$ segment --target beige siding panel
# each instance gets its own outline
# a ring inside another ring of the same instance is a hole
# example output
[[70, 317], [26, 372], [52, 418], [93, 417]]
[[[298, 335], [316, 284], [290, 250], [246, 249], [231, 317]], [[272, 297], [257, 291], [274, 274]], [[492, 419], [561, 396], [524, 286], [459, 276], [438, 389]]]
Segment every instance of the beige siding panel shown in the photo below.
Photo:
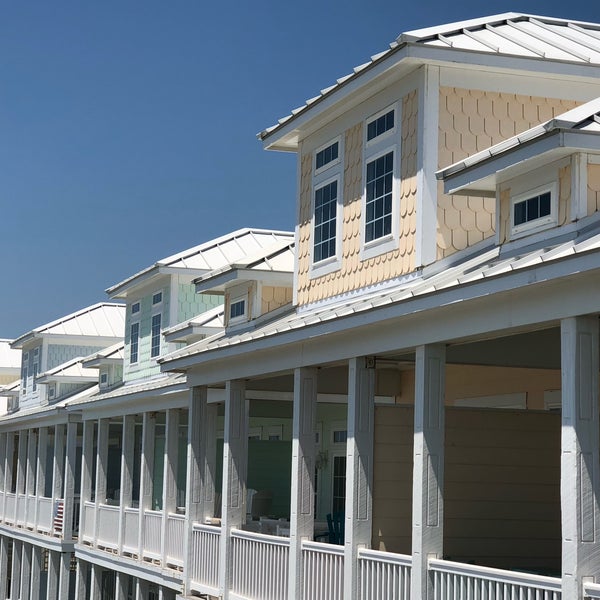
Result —
[[402, 101], [401, 148], [401, 170], [399, 224], [400, 237], [398, 248], [369, 260], [361, 260], [361, 220], [363, 185], [363, 123], [359, 123], [347, 130], [344, 136], [344, 149], [343, 196], [341, 269], [315, 279], [310, 276], [311, 213], [312, 209], [311, 187], [312, 177], [312, 158], [309, 154], [302, 157], [301, 168], [300, 217], [298, 292], [298, 304], [303, 305], [366, 287], [413, 271], [415, 266], [416, 204], [418, 103], [417, 90], [405, 95]]
[[[560, 416], [552, 413], [462, 409], [448, 408], [446, 419], [444, 554], [448, 559], [502, 568], [538, 569], [552, 571], [560, 568]], [[394, 552], [411, 553], [412, 442], [413, 412], [410, 408], [398, 406], [377, 406], [375, 412], [375, 454], [373, 516], [373, 547]]]
[[292, 301], [292, 288], [287, 287], [262, 286], [261, 307], [261, 315], [272, 311]]
[[588, 186], [587, 194], [588, 216], [600, 210], [600, 165], [592, 164], [588, 164], [587, 171]]
[[[576, 106], [577, 102], [547, 98], [446, 87], [441, 87], [440, 92], [438, 158], [439, 169], [445, 167], [570, 109]], [[460, 199], [443, 194], [443, 185], [440, 181], [438, 185], [438, 233], [437, 238], [438, 258], [444, 257], [493, 235], [495, 231], [495, 199], [472, 197]], [[507, 228], [501, 238], [505, 239]]]
[[558, 216], [558, 226], [563, 225], [568, 222], [570, 214], [571, 198], [571, 164], [559, 169], [559, 193]]

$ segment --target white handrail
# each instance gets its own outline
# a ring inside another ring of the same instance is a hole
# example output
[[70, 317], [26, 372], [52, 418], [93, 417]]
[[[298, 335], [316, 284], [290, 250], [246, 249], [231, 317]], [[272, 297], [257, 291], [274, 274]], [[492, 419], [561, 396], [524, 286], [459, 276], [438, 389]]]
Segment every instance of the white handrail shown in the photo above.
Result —
[[338, 545], [319, 542], [309, 541], [303, 541], [302, 546], [303, 550], [314, 551], [320, 552], [326, 554], [344, 556], [344, 546]]
[[358, 555], [359, 559], [377, 560], [379, 562], [385, 562], [391, 564], [399, 565], [408, 567], [412, 567], [412, 557], [409, 555], [400, 554], [370, 549], [358, 549]]
[[236, 529], [231, 529], [231, 535], [236, 538], [259, 542], [268, 543], [274, 545], [289, 546], [289, 538], [287, 537], [263, 534], [259, 533]]
[[380, 598], [392, 598], [400, 600], [407, 600], [410, 596], [411, 586], [412, 556], [359, 548], [358, 552], [359, 574], [359, 597], [363, 600], [380, 600]]
[[216, 595], [218, 594], [219, 576], [219, 549], [221, 530], [220, 526], [214, 526], [194, 523], [192, 527], [192, 552], [190, 570], [191, 582], [191, 586], [194, 591]]
[[308, 541], [302, 541], [303, 567], [304, 597], [313, 600], [342, 600], [343, 596], [344, 558], [344, 546]]
[[583, 585], [585, 597], [590, 598], [596, 599], [600, 599], [600, 583], [586, 582]]

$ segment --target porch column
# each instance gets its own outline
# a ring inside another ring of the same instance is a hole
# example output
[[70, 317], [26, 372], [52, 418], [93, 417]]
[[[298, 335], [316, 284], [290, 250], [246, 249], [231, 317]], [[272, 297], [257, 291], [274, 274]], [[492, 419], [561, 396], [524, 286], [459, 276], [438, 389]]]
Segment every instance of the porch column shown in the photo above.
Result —
[[102, 418], [97, 420], [97, 429], [98, 433], [97, 444], [96, 467], [95, 494], [94, 505], [95, 503], [94, 532], [94, 547], [97, 543], [100, 523], [100, 505], [106, 503], [107, 489], [107, 473], [108, 449], [109, 419]]
[[433, 597], [433, 584], [428, 572], [428, 559], [433, 558], [441, 558], [443, 554], [443, 497], [444, 475], [444, 437], [445, 413], [444, 408], [445, 386], [445, 346], [440, 344], [419, 346], [416, 350], [413, 470], [412, 535], [412, 553], [413, 563], [411, 581], [411, 599], [416, 600], [427, 600]]
[[132, 507], [133, 482], [134, 460], [135, 430], [135, 415], [127, 415], [123, 417], [122, 426], [122, 442], [120, 491], [119, 524], [118, 553], [122, 554], [125, 535], [125, 508]]
[[226, 382], [223, 461], [222, 496], [222, 512], [220, 548], [220, 585], [224, 600], [229, 598], [232, 569], [231, 538], [231, 529], [240, 528], [244, 522], [247, 464], [248, 438], [248, 403], [245, 398], [245, 382], [241, 380], [235, 380]]
[[[92, 485], [92, 477], [93, 461], [95, 458], [93, 454], [93, 444], [94, 422], [86, 419], [83, 424], [82, 455], [82, 468], [80, 490], [80, 498], [81, 508], [79, 528], [79, 543], [85, 543], [84, 537], [94, 524], [85, 522], [89, 517], [86, 507], [86, 503], [91, 501]], [[80, 568], [82, 563], [79, 560]]]
[[316, 445], [315, 440], [318, 372], [316, 368], [297, 368], [294, 373], [293, 425], [292, 446], [290, 528], [288, 599], [293, 600], [303, 597], [303, 570], [302, 541], [314, 539], [314, 474]]
[[[7, 439], [8, 437], [6, 432], [0, 432], [0, 486], [2, 493], [2, 498], [0, 498], [0, 521], [2, 521], [4, 516], [4, 500], [7, 491], [6, 484], [6, 469], [7, 447]], [[2, 593], [0, 589], [0, 598]]]
[[127, 600], [128, 588], [129, 579], [129, 575], [124, 573], [118, 572], [116, 574], [116, 581], [115, 600]]
[[149, 582], [140, 578], [137, 578], [136, 587], [136, 600], [148, 600], [149, 596]]
[[80, 559], [77, 559], [77, 570], [76, 577], [75, 596], [75, 600], [88, 600], [87, 589], [87, 577], [88, 579], [90, 564]]
[[8, 582], [8, 544], [10, 539], [3, 535], [0, 538], [0, 598], [8, 598], [8, 592], [7, 588]]
[[[52, 499], [53, 515], [56, 515], [58, 501], [63, 500], [63, 496], [65, 455], [65, 444], [66, 442], [65, 425], [59, 424], [55, 425], [54, 447]], [[64, 504], [63, 506], [63, 527], [64, 525]]]
[[90, 564], [91, 572], [91, 579], [90, 600], [102, 600], [102, 585], [102, 567], [95, 564]]
[[140, 482], [139, 520], [139, 537], [138, 544], [139, 548], [138, 553], [139, 559], [143, 561], [143, 556], [145, 536], [145, 511], [152, 509], [153, 485], [154, 457], [154, 441], [156, 425], [156, 414], [145, 412], [143, 416], [142, 444], [141, 459]]
[[48, 427], [40, 427], [38, 431], [37, 473], [36, 478], [36, 510], [35, 519], [36, 529], [39, 524], [39, 511], [40, 501], [39, 499], [45, 496], [46, 478], [47, 444], [48, 446]]
[[186, 534], [184, 554], [184, 590], [186, 594], [190, 593], [191, 572], [192, 558], [194, 553], [192, 541], [193, 523], [204, 523], [206, 519], [214, 516], [215, 502], [216, 437], [216, 425], [218, 408], [217, 404], [208, 404], [208, 391], [206, 387], [191, 387], [189, 399], [188, 422], [188, 445], [187, 468], [186, 497]]
[[13, 465], [14, 459], [15, 437], [15, 432], [8, 432], [6, 439], [5, 486], [5, 493], [3, 501], [3, 521], [6, 522], [7, 517], [14, 518], [14, 515], [7, 515], [6, 500], [6, 496], [8, 493], [12, 493], [12, 484], [14, 473]]
[[57, 599], [60, 568], [60, 553], [49, 550], [48, 553], [48, 562], [47, 585], [47, 600], [55, 600]]
[[23, 542], [22, 545], [21, 570], [21, 592], [19, 598], [21, 600], [30, 600], [31, 582], [31, 553], [32, 549], [31, 544]]
[[25, 490], [26, 497], [26, 524], [35, 527], [35, 505], [30, 505], [29, 496], [35, 496], [35, 489], [36, 479], [35, 481], [37, 462], [36, 463], [37, 445], [37, 431], [33, 429], [30, 429], [28, 435], [27, 466]]
[[561, 320], [561, 364], [562, 398], [561, 456], [562, 567], [562, 597], [568, 600], [583, 598], [583, 581], [600, 582], [600, 564], [598, 557], [600, 550], [600, 517], [598, 503], [600, 499], [598, 396], [599, 338], [598, 317], [576, 317]]
[[347, 455], [346, 462], [346, 492], [344, 546], [344, 599], [359, 600], [358, 573], [358, 548], [370, 548], [372, 536], [372, 499], [373, 465], [374, 409], [375, 381], [375, 360], [371, 357], [361, 357], [348, 360], [348, 377]]
[[69, 420], [66, 429], [66, 457], [64, 473], [63, 508], [63, 541], [73, 541], [73, 525], [75, 506], [75, 474], [77, 454], [77, 441], [78, 423], [74, 421]]
[[[31, 591], [30, 600], [40, 600], [41, 596], [41, 582], [42, 560], [42, 548], [36, 545], [32, 545], [31, 577]], [[0, 597], [2, 597], [2, 589], [0, 586]]]
[[180, 419], [180, 414], [179, 409], [168, 409], [166, 412], [165, 429], [165, 439], [163, 469], [162, 512], [161, 535], [161, 554], [163, 567], [167, 565], [167, 541], [168, 519], [169, 513], [175, 513], [177, 506], [177, 487], [176, 483], [177, 463], [178, 441], [178, 431]]
[[[20, 598], [21, 588], [21, 573], [22, 551], [23, 543], [17, 540], [13, 539], [12, 552], [11, 581], [11, 599], [17, 600]], [[52, 597], [48, 596], [49, 600]]]
[[71, 559], [71, 552], [60, 552], [59, 575], [59, 589], [58, 600], [69, 600], [70, 569]]
[[[19, 510], [19, 506], [20, 502], [19, 497], [25, 494], [26, 488], [26, 475], [27, 471], [26, 469], [27, 455], [28, 439], [27, 430], [23, 429], [19, 433], [18, 457], [17, 462], [17, 482], [15, 508], [15, 524], [18, 524], [17, 517]], [[24, 510], [22, 514], [26, 514]]]

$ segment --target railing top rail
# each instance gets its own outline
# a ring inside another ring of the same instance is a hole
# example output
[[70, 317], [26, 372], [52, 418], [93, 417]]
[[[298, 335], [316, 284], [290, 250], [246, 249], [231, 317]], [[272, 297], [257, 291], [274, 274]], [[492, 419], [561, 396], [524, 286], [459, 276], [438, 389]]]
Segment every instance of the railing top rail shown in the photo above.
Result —
[[485, 579], [518, 585], [542, 588], [552, 591], [561, 591], [561, 579], [533, 574], [519, 572], [479, 566], [437, 559], [429, 559], [429, 566], [430, 570]]
[[282, 546], [289, 546], [290, 540], [286, 537], [277, 536], [245, 531], [244, 530], [232, 529], [231, 532], [231, 536], [236, 538], [249, 540], [260, 543]]
[[358, 558], [365, 560], [373, 560], [379, 562], [383, 562], [391, 564], [395, 564], [408, 567], [412, 567], [412, 557], [408, 555], [399, 554], [375, 550], [369, 549], [358, 549]]
[[95, 507], [95, 503], [91, 501], [85, 501], [84, 504], [85, 507], [93, 508]]
[[157, 517], [162, 517], [162, 511], [147, 509], [143, 511], [146, 516]]
[[16, 494], [12, 492], [6, 492], [6, 495], [9, 497], [16, 497]]
[[584, 582], [583, 586], [584, 590], [585, 596], [591, 598], [600, 599], [600, 583]]
[[173, 513], [169, 512], [168, 514], [168, 518], [170, 519], [177, 520], [181, 520], [181, 521], [185, 520], [186, 516], [185, 514]]
[[221, 531], [221, 527], [219, 526], [210, 525], [198, 523], [193, 523], [193, 530], [218, 535], [220, 535]]
[[118, 505], [110, 505], [101, 503], [98, 505], [99, 509], [108, 511], [119, 512], [120, 508]]
[[309, 541], [302, 541], [302, 549], [305, 550], [327, 554], [343, 556], [344, 552], [344, 546], [338, 545], [319, 542]]
[[124, 512], [127, 513], [139, 515], [139, 509], [134, 507], [124, 507]]

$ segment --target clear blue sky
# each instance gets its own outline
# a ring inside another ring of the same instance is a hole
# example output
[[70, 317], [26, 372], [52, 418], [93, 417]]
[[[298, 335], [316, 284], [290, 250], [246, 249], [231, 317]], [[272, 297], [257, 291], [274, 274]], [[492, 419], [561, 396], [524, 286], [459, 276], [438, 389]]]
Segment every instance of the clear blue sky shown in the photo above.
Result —
[[383, 48], [403, 31], [512, 10], [600, 22], [600, 4], [589, 0], [501, 2], [423, 0], [419, 2], [373, 0], [233, 1], [182, 0], [0, 1], [0, 185], [2, 269], [0, 303], [0, 337], [16, 337], [38, 325], [106, 298], [103, 290], [158, 259], [243, 226], [288, 229], [294, 228], [295, 156], [264, 152], [254, 135]]

